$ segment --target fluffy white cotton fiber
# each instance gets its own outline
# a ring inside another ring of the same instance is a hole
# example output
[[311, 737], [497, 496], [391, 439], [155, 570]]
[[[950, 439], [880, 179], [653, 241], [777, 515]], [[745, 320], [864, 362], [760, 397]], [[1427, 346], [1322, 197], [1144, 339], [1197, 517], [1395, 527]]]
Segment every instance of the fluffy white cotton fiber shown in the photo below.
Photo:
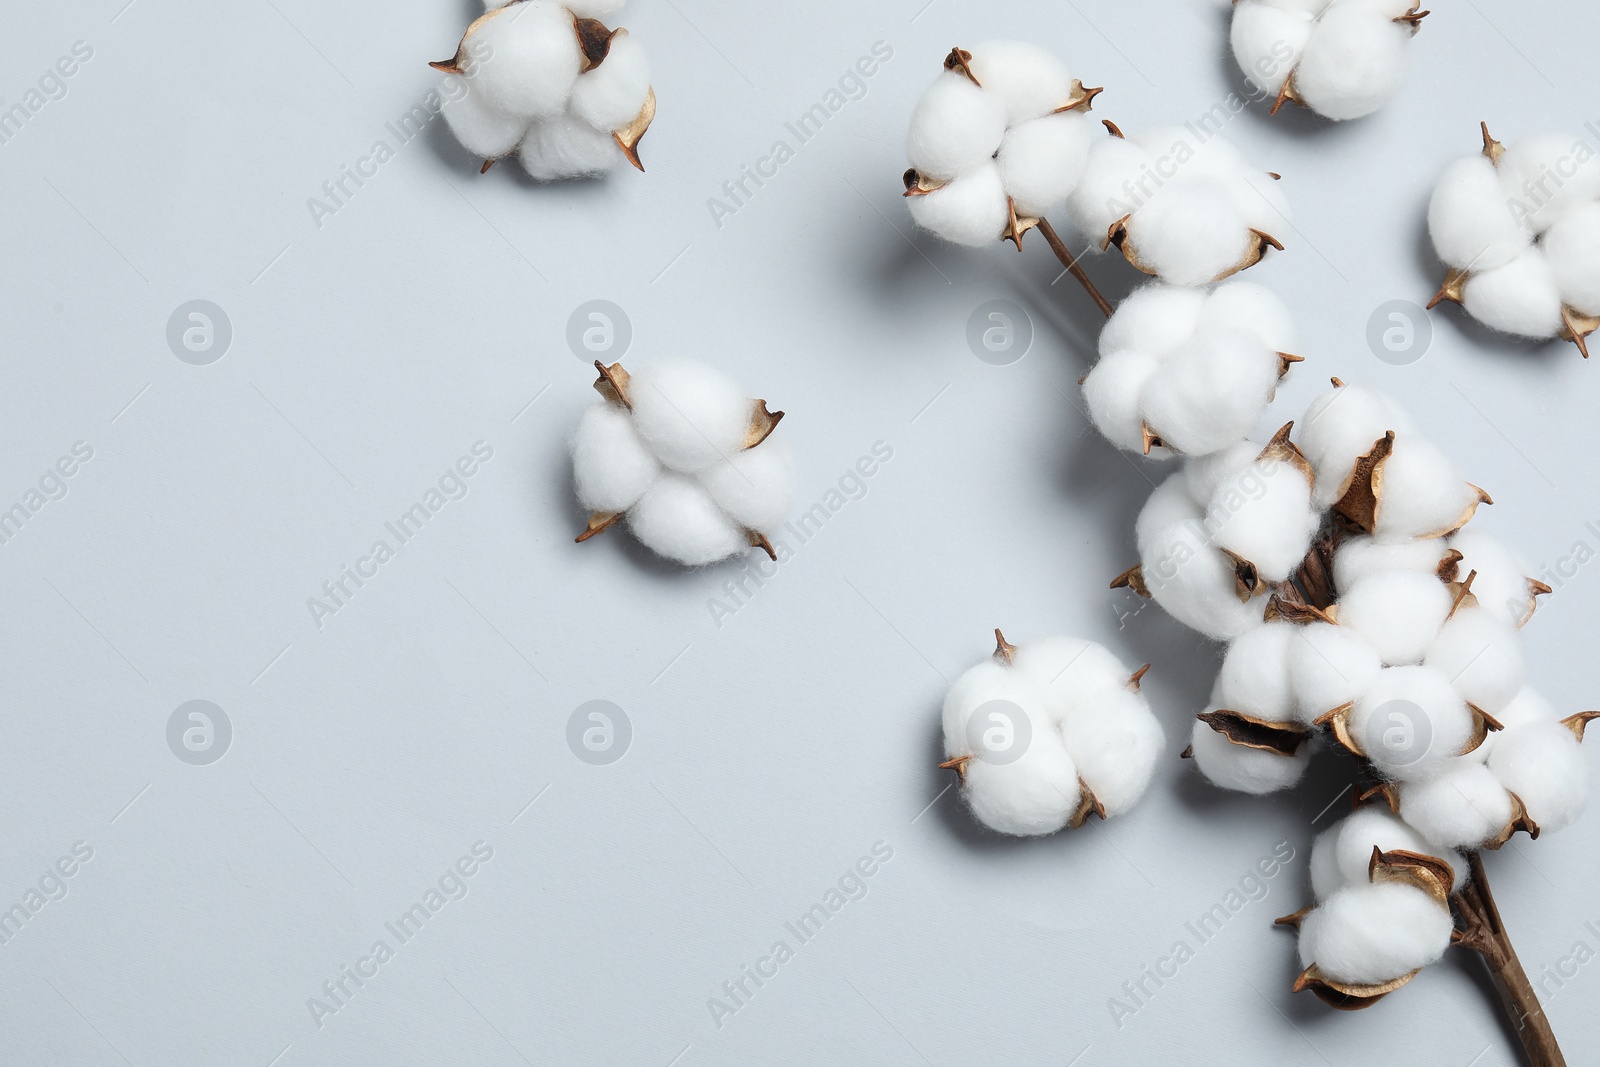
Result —
[[1448, 620], [1425, 656], [1424, 665], [1442, 672], [1469, 703], [1492, 715], [1497, 715], [1523, 689], [1527, 665], [1516, 629], [1499, 614], [1480, 607], [1464, 607]]
[[1258, 92], [1275, 95], [1287, 80], [1293, 85], [1294, 99], [1328, 118], [1345, 121], [1373, 113], [1394, 96], [1406, 79], [1409, 41], [1415, 31], [1409, 23], [1397, 20], [1410, 6], [1376, 0], [1333, 0], [1329, 3], [1288, 0], [1243, 0], [1235, 6], [1230, 40], [1237, 63]]
[[1357, 809], [1316, 838], [1309, 863], [1314, 896], [1320, 903], [1346, 887], [1368, 884], [1373, 848], [1383, 851], [1407, 851], [1444, 860], [1452, 866], [1454, 889], [1464, 883], [1468, 867], [1460, 855], [1438, 844], [1432, 844], [1413, 827], [1383, 807], [1368, 805]]
[[1387, 665], [1394, 666], [1420, 663], [1439, 635], [1453, 604], [1453, 598], [1448, 588], [1435, 576], [1413, 571], [1376, 572], [1342, 591], [1338, 604], [1338, 622], [1363, 638], [1379, 655]]
[[1065, 64], [1041, 47], [1025, 41], [1004, 40], [983, 42], [972, 48], [969, 66], [982, 87], [1003, 105], [1007, 125], [1014, 127], [1048, 114], [1069, 103], [1073, 90], [1073, 78]]
[[458, 75], [450, 77], [460, 85], [454, 93], [443, 97], [441, 112], [457, 139], [471, 154], [488, 159], [497, 158], [513, 151], [522, 140], [530, 124], [529, 119], [502, 111], [486, 102], [482, 93], [475, 91], [472, 81]]
[[1595, 253], [1600, 247], [1600, 203], [1589, 203], [1576, 208], [1566, 214], [1545, 233], [1541, 245], [1564, 303], [1585, 315], [1600, 315], [1600, 256]]
[[1325, 978], [1338, 982], [1356, 984], [1378, 984], [1402, 977], [1439, 959], [1450, 945], [1453, 925], [1450, 911], [1422, 889], [1408, 884], [1392, 883], [1355, 885], [1338, 890], [1301, 922], [1298, 950], [1303, 967], [1315, 964]]
[[1314, 622], [1298, 628], [1288, 650], [1289, 673], [1297, 705], [1306, 724], [1325, 714], [1353, 701], [1372, 685], [1383, 668], [1381, 657], [1360, 635], [1347, 627], [1321, 622]]
[[1289, 462], [1263, 458], [1219, 486], [1207, 514], [1219, 547], [1254, 566], [1261, 579], [1270, 582], [1283, 582], [1300, 566], [1321, 523], [1321, 513], [1310, 506], [1311, 486], [1302, 470]]
[[1540, 248], [1533, 248], [1500, 267], [1472, 274], [1466, 281], [1463, 292], [1463, 305], [1470, 315], [1486, 325], [1504, 332], [1534, 337], [1553, 337], [1561, 328], [1561, 294], [1553, 269]]
[[782, 523], [792, 505], [794, 489], [792, 462], [786, 445], [770, 435], [748, 448], [746, 441], [760, 409], [732, 379], [708, 366], [680, 360], [642, 367], [631, 375], [615, 374], [606, 402], [585, 411], [573, 441], [574, 482], [580, 502], [591, 514], [591, 523], [624, 513], [635, 537], [658, 554], [694, 567], [744, 551]]
[[999, 167], [991, 161], [986, 161], [930, 193], [907, 198], [913, 219], [921, 226], [956, 244], [979, 247], [994, 243], [1001, 237], [1009, 222], [1009, 211]]
[[1200, 334], [1166, 362], [1161, 373], [1148, 383], [1142, 396], [1148, 424], [1170, 448], [1185, 455], [1204, 455], [1230, 446], [1247, 436], [1260, 414], [1271, 400], [1276, 386], [1279, 363], [1275, 353], [1252, 336], [1242, 333]]
[[1221, 788], [1257, 795], [1263, 795], [1289, 788], [1299, 781], [1311, 759], [1312, 745], [1302, 745], [1292, 757], [1232, 743], [1205, 722], [1196, 720], [1191, 732], [1190, 753], [1201, 773], [1213, 784]]
[[1134, 249], [1144, 269], [1175, 285], [1201, 286], [1229, 273], [1245, 259], [1252, 237], [1245, 219], [1227, 189], [1219, 182], [1209, 180], [1177, 181], [1161, 189], [1131, 213], [1126, 224], [1127, 245]]
[[1074, 111], [1031, 119], [1008, 130], [995, 157], [1005, 194], [1013, 197], [1018, 216], [1046, 217], [1059, 211], [1081, 176], [1094, 130], [1092, 123], [1082, 112]]
[[1393, 542], [1380, 541], [1369, 535], [1356, 534], [1346, 536], [1339, 543], [1332, 567], [1336, 588], [1348, 589], [1361, 579], [1378, 572], [1396, 570], [1405, 570], [1437, 576], [1446, 554], [1447, 544], [1441, 539], [1428, 539]]
[[1515, 626], [1521, 627], [1535, 610], [1534, 590], [1530, 583], [1531, 569], [1525, 561], [1490, 534], [1476, 528], [1474, 523], [1452, 535], [1448, 542], [1449, 548], [1463, 554], [1458, 566], [1461, 578], [1476, 571], [1472, 587], [1481, 607], [1501, 615]]
[[1416, 433], [1397, 434], [1393, 452], [1384, 463], [1382, 471], [1382, 496], [1373, 533], [1380, 541], [1401, 542], [1420, 537], [1437, 537], [1454, 530], [1464, 522], [1479, 499], [1477, 490], [1467, 483], [1453, 460], [1440, 448]]
[[1242, 603], [1238, 596], [1236, 575], [1232, 562], [1214, 545], [1201, 520], [1202, 510], [1190, 499], [1185, 478], [1174, 474], [1153, 492], [1136, 522], [1136, 538], [1140, 555], [1143, 579], [1152, 597], [1174, 618], [1216, 640], [1231, 640], [1262, 624], [1264, 597]]
[[926, 177], [937, 180], [952, 179], [988, 161], [999, 147], [1007, 125], [1005, 105], [997, 95], [986, 92], [959, 71], [944, 71], [924, 94], [913, 111], [907, 141], [907, 155], [911, 166]]
[[1443, 674], [1422, 666], [1387, 667], [1355, 702], [1349, 718], [1350, 733], [1375, 769], [1385, 776], [1403, 781], [1429, 778], [1469, 749], [1477, 722], [1467, 704]]
[[1269, 721], [1286, 723], [1296, 721], [1297, 704], [1288, 666], [1290, 651], [1297, 639], [1297, 626], [1286, 622], [1275, 621], [1266, 623], [1233, 641], [1225, 655], [1213, 690], [1212, 702], [1222, 708]]
[[651, 88], [649, 63], [643, 46], [624, 29], [619, 28], [611, 39], [608, 51], [602, 63], [578, 76], [571, 97], [571, 110], [577, 117], [594, 129], [605, 132], [620, 129], [633, 121], [644, 107]]
[[615, 163], [618, 151], [611, 134], [570, 118], [561, 117], [532, 123], [520, 148], [519, 158], [529, 174], [536, 179], [547, 181], [597, 175], [605, 172]]
[[1511, 821], [1513, 814], [1511, 798], [1494, 774], [1484, 764], [1468, 759], [1455, 760], [1438, 775], [1430, 779], [1401, 783], [1399, 790], [1401, 816], [1429, 841], [1451, 848], [1477, 848], [1496, 838]]
[[1446, 263], [1478, 270], [1490, 270], [1508, 263], [1530, 247], [1534, 234], [1510, 211], [1495, 165], [1483, 155], [1475, 154], [1455, 161], [1445, 170], [1433, 190], [1428, 210], [1428, 225], [1438, 254]]
[[1230, 31], [1231, 49], [1242, 71], [1256, 92], [1274, 96], [1298, 61], [1311, 35], [1314, 24], [1313, 16], [1302, 10], [1288, 10], [1263, 0], [1242, 0], [1235, 5]]
[[1377, 441], [1390, 431], [1403, 432], [1411, 429], [1411, 422], [1384, 394], [1363, 385], [1350, 384], [1336, 387], [1312, 403], [1300, 423], [1298, 443], [1315, 471], [1314, 501], [1318, 507], [1328, 507], [1341, 498], [1349, 485], [1357, 459], [1372, 451]]
[[1496, 737], [1488, 759], [1488, 768], [1503, 786], [1522, 801], [1529, 817], [1543, 831], [1558, 831], [1575, 822], [1585, 806], [1589, 789], [1588, 766], [1577, 737], [1563, 725], [1553, 722], [1524, 724], [1507, 730]]
[[465, 73], [488, 104], [505, 112], [534, 119], [556, 117], [564, 111], [583, 62], [570, 12], [555, 0], [525, 0], [483, 22], [473, 37], [478, 50], [470, 53]]

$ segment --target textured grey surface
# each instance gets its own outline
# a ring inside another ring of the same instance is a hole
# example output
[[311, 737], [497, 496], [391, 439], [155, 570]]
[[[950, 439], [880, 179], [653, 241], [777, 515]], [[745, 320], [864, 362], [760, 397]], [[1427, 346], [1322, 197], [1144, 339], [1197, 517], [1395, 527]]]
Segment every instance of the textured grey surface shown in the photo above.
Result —
[[[1001, 35], [1035, 36], [1107, 89], [1095, 112], [1131, 127], [1198, 117], [1237, 86], [1218, 6], [940, 0], [797, 5], [638, 0], [622, 20], [649, 45], [662, 109], [643, 147], [649, 171], [570, 188], [536, 188], [508, 164], [481, 178], [439, 125], [405, 144], [387, 127], [423, 96], [476, 4], [321, 5], [305, 0], [97, 0], [12, 11], [0, 49], [6, 107], [82, 40], [94, 54], [0, 151], [5, 388], [0, 393], [0, 505], [19, 500], [80, 440], [94, 454], [0, 551], [5, 741], [0, 747], [0, 899], [17, 902], [80, 840], [93, 854], [0, 951], [0, 1062], [19, 1065], [995, 1063], [1343, 1063], [1401, 1046], [1443, 1066], [1515, 1062], [1485, 983], [1460, 961], [1437, 966], [1374, 1010], [1345, 1016], [1289, 992], [1293, 944], [1269, 920], [1304, 903], [1308, 835], [1340, 811], [1346, 769], [1332, 759], [1289, 801], [1219, 796], [1175, 758], [1214, 669], [1215, 650], [1105, 587], [1126, 564], [1147, 476], [1097, 438], [1074, 406], [1096, 319], [1039, 242], [975, 253], [913, 237], [898, 194], [906, 116], [950, 45]], [[1406, 367], [1380, 363], [1364, 340], [1371, 312], [1389, 299], [1425, 300], [1438, 281], [1420, 221], [1431, 179], [1489, 123], [1503, 136], [1592, 121], [1591, 8], [1486, 2], [1445, 6], [1416, 39], [1411, 85], [1378, 117], [1337, 129], [1253, 109], [1227, 127], [1259, 164], [1283, 173], [1298, 227], [1252, 276], [1278, 289], [1300, 316], [1305, 352], [1271, 419], [1293, 418], [1331, 373], [1394, 390], [1497, 502], [1480, 520], [1548, 568], [1600, 547], [1587, 426], [1600, 382], [1569, 346], [1505, 342], [1439, 312], [1427, 355]], [[564, 341], [568, 315], [591, 298], [626, 309], [635, 362], [670, 353], [712, 359], [789, 413], [803, 508], [823, 500], [878, 442], [893, 452], [774, 576], [736, 603], [723, 590], [738, 564], [689, 573], [661, 565], [616, 532], [580, 547], [564, 449], [593, 377]], [[944, 683], [985, 653], [995, 624], [1014, 637], [1075, 631], [1142, 663], [1172, 754], [1148, 800], [1130, 817], [1045, 841], [1007, 842], [978, 834], [936, 768], [936, 709]], [[1566, 966], [1547, 1008], [1574, 1064], [1600, 1059], [1595, 968], [1561, 959], [1600, 938], [1594, 816], [1576, 828], [1490, 859], [1497, 892], [1530, 971]], [[1594, 569], [1571, 564], [1528, 632], [1533, 669], [1552, 699], [1572, 710], [1593, 704]], [[481, 440], [494, 456], [320, 628], [306, 605]], [[1028, 308], [1037, 336], [1026, 359], [997, 368], [967, 350], [968, 314], [996, 297]], [[168, 349], [168, 316], [195, 298], [219, 304], [233, 327], [223, 359], [197, 367]], [[568, 749], [568, 717], [591, 699], [623, 707], [633, 730], [624, 758], [596, 767]], [[167, 747], [168, 718], [192, 699], [222, 707], [233, 735], [221, 761], [192, 766]], [[1204, 943], [1188, 928], [1284, 840], [1297, 857]], [[881, 40], [894, 54], [804, 145], [787, 128]], [[805, 944], [787, 928], [879, 842], [893, 854]], [[405, 944], [388, 928], [480, 842], [494, 852]], [[793, 156], [719, 227], [706, 201], [783, 139]], [[306, 203], [382, 139], [394, 155], [319, 227]], [[384, 940], [393, 953], [334, 1013], [315, 1020], [307, 1001]], [[729, 1016], [707, 1006], [782, 939], [794, 953]], [[1193, 954], [1130, 1015], [1110, 1005], [1181, 940]], [[1119, 260], [1088, 265], [1115, 295], [1134, 282]]]

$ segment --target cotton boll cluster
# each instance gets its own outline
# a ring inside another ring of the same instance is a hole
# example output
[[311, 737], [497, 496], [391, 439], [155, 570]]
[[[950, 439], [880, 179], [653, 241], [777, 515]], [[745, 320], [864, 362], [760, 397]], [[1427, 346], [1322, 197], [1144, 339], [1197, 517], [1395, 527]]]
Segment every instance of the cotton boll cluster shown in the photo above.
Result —
[[765, 401], [749, 399], [743, 389], [718, 370], [692, 361], [663, 361], [630, 374], [619, 365], [601, 365], [596, 388], [607, 400], [584, 413], [573, 443], [574, 478], [579, 500], [592, 514], [580, 543], [626, 518], [633, 535], [658, 554], [690, 566], [712, 563], [756, 545], [774, 554], [765, 532], [780, 525], [791, 508], [794, 494], [792, 465], [786, 445], [770, 436], [784, 413], [767, 411]]
[[1191, 127], [1160, 127], [1128, 138], [1108, 123], [1112, 136], [1095, 141], [1079, 182], [1067, 204], [1079, 229], [1103, 250], [1114, 243], [1133, 266], [1172, 284], [1194, 286], [1223, 279], [1258, 262], [1268, 247], [1283, 248], [1275, 235], [1289, 226], [1289, 206], [1273, 175], [1250, 164], [1230, 142], [1216, 133], [1201, 141]]
[[1274, 115], [1286, 101], [1296, 102], [1332, 120], [1358, 119], [1379, 109], [1400, 89], [1407, 77], [1409, 43], [1426, 12], [1408, 0], [1241, 0], [1235, 5], [1230, 37], [1234, 56], [1253, 88], [1264, 94], [1275, 94]]
[[491, 1], [485, 13], [468, 28], [453, 59], [431, 64], [457, 78], [457, 90], [446, 97], [442, 113], [462, 146], [485, 159], [483, 170], [514, 152], [532, 177], [546, 181], [602, 174], [625, 159], [642, 170], [636, 148], [654, 116], [655, 105], [647, 58], [641, 45], [623, 28], [610, 29], [597, 20], [621, 8], [619, 2], [516, 0], [500, 5]]
[[1086, 114], [1098, 89], [1086, 89], [1057, 58], [1035, 45], [1020, 41], [995, 41], [952, 51], [945, 61], [945, 69], [920, 99], [913, 113], [907, 140], [908, 169], [904, 179], [912, 217], [919, 225], [954, 243], [979, 247], [1006, 236], [1020, 244], [1023, 233], [1063, 205], [1085, 167], [1093, 130]]
[[1506, 146], [1493, 139], [1483, 125], [1483, 152], [1457, 160], [1444, 171], [1434, 189], [1428, 211], [1428, 224], [1436, 252], [1449, 268], [1444, 284], [1429, 307], [1447, 299], [1461, 304], [1472, 317], [1498, 331], [1533, 338], [1562, 338], [1573, 341], [1587, 358], [1586, 336], [1600, 326], [1600, 162], [1593, 147], [1583, 138], [1556, 132], [1538, 134]]
[[1248, 437], [1275, 395], [1278, 382], [1296, 357], [1297, 334], [1287, 306], [1269, 290], [1250, 282], [1235, 279], [1208, 291], [1151, 281], [1121, 302], [1098, 338], [1100, 358], [1083, 382], [1086, 404], [1097, 429], [1120, 448], [1157, 456], [1204, 456], [1236, 445]]
[[942, 714], [946, 767], [958, 771], [962, 792], [978, 820], [1004, 835], [1035, 836], [1078, 825], [1092, 813], [1106, 819], [1129, 811], [1146, 792], [1165, 743], [1164, 734], [1138, 684], [1145, 670], [1131, 672], [1102, 646], [1071, 637], [1046, 638], [1013, 647], [998, 631], [995, 655], [958, 677], [946, 696]]

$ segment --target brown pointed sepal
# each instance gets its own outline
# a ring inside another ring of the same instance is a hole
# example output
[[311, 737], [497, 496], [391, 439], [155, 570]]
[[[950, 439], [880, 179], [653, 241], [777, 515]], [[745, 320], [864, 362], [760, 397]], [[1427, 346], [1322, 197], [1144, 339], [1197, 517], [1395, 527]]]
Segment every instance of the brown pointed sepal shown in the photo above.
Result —
[[610, 513], [596, 512], [590, 518], [584, 531], [575, 537], [575, 543], [582, 543], [612, 527], [623, 517], [623, 513], [619, 512]]
[[768, 438], [785, 415], [785, 411], [770, 412], [767, 407], [767, 403], [763, 398], [752, 402], [751, 421], [745, 438], [741, 446], [742, 451], [757, 447]]
[[958, 776], [958, 780], [964, 782], [967, 764], [973, 757], [969, 755], [962, 755], [946, 760], [938, 765], [939, 769], [948, 770], [955, 770]]
[[1382, 466], [1394, 450], [1395, 433], [1389, 430], [1384, 437], [1377, 440], [1371, 450], [1357, 460], [1344, 491], [1332, 507], [1335, 512], [1364, 533], [1371, 534], [1376, 526], [1382, 495]]
[[1365, 758], [1365, 752], [1350, 730], [1349, 720], [1353, 709], [1353, 703], [1346, 703], [1325, 713], [1314, 720], [1315, 725], [1328, 727], [1340, 745], [1353, 755]]
[[638, 153], [638, 146], [653, 121], [656, 111], [656, 97], [652, 86], [649, 91], [645, 102], [639, 113], [632, 122], [613, 132], [613, 139], [632, 166], [641, 172], [645, 170]]
[[1497, 850], [1505, 845], [1517, 831], [1526, 832], [1532, 840], [1537, 840], [1541, 832], [1539, 825], [1529, 815], [1524, 803], [1515, 792], [1509, 794], [1512, 805], [1512, 814], [1505, 827], [1492, 839], [1486, 842], [1480, 847], [1487, 850]]
[[599, 373], [599, 377], [594, 384], [594, 388], [608, 401], [631, 410], [631, 400], [629, 396], [631, 377], [619, 362], [608, 366], [597, 359], [594, 364]]
[[1294, 364], [1306, 361], [1305, 357], [1284, 352], [1276, 353], [1280, 362], [1280, 366], [1278, 377], [1280, 381], [1285, 378]]
[[1070, 94], [1065, 102], [1053, 111], [1057, 114], [1077, 110], [1085, 112], [1092, 110], [1092, 100], [1103, 91], [1103, 87], [1085, 87], [1081, 80], [1075, 78], [1072, 83]]
[[1407, 850], [1384, 851], [1375, 845], [1369, 860], [1368, 875], [1372, 884], [1398, 883], [1411, 885], [1425, 892], [1442, 907], [1448, 909], [1454, 875], [1452, 867], [1442, 858]]
[[752, 530], [747, 530], [746, 535], [751, 547], [758, 547], [764, 550], [770, 560], [777, 561], [777, 555], [771, 541], [765, 534]]
[[457, 50], [450, 59], [430, 62], [429, 66], [436, 70], [451, 74], [465, 74], [469, 55], [467, 45], [469, 38], [489, 20], [501, 15], [515, 5], [507, 4], [487, 11], [472, 22], [459, 41]]
[[1199, 714], [1196, 718], [1205, 723], [1231, 743], [1292, 758], [1309, 736], [1309, 730], [1297, 723], [1274, 722], [1227, 709], [1220, 709]]
[[1257, 458], [1261, 460], [1271, 460], [1288, 464], [1298, 470], [1305, 477], [1308, 484], [1314, 487], [1315, 477], [1312, 465], [1301, 449], [1289, 438], [1294, 424], [1292, 420], [1279, 429], [1269, 441]]
[[1561, 720], [1561, 724], [1566, 727], [1582, 742], [1585, 738], [1585, 730], [1588, 723], [1600, 718], [1600, 711], [1583, 711], [1567, 717]]
[[1398, 815], [1400, 810], [1400, 803], [1399, 790], [1396, 783], [1385, 781], [1372, 786], [1363, 791], [1356, 796], [1355, 802], [1358, 807], [1380, 799], [1385, 803], [1392, 814]]
[[1078, 829], [1085, 823], [1091, 814], [1104, 821], [1107, 817], [1106, 810], [1090, 788], [1080, 777], [1079, 781], [1081, 793], [1080, 802], [1068, 825], [1070, 829]]
[[1298, 929], [1305, 917], [1315, 910], [1316, 904], [1305, 906], [1290, 914], [1278, 917], [1274, 921], [1274, 925]]
[[1329, 979], [1313, 964], [1300, 974], [1292, 988], [1294, 992], [1310, 991], [1326, 1004], [1340, 1010], [1353, 1011], [1369, 1007], [1390, 993], [1405, 985], [1420, 972], [1420, 968], [1384, 983], [1372, 984], [1347, 983]]
[[1293, 71], [1284, 81], [1268, 114], [1275, 115], [1281, 110], [1285, 103], [1294, 103], [1300, 106], [1304, 106], [1303, 102], [1298, 96], [1293, 83]]
[[1128, 588], [1143, 598], [1150, 599], [1151, 594], [1145, 582], [1142, 570], [1142, 565], [1135, 565], [1114, 578], [1109, 585], [1110, 589]]
[[612, 30], [596, 19], [590, 18], [575, 18], [574, 25], [582, 59], [581, 73], [589, 71], [600, 65], [608, 55], [613, 39], [619, 35], [624, 35], [628, 32], [622, 28]]
[[1150, 670], [1151, 664], [1147, 663], [1134, 672], [1130, 677], [1127, 683], [1127, 687], [1130, 691], [1137, 692], [1141, 690], [1142, 679]]
[[1460, 304], [1464, 302], [1464, 287], [1470, 275], [1467, 271], [1451, 268], [1447, 271], [1444, 281], [1426, 306], [1430, 310], [1442, 302], [1448, 301], [1453, 303]]
[[1563, 326], [1559, 334], [1560, 338], [1573, 342], [1577, 347], [1584, 359], [1588, 359], [1587, 337], [1600, 328], [1600, 316], [1582, 314], [1569, 306], [1563, 304], [1562, 311]]
[[948, 71], [959, 71], [976, 86], [983, 87], [971, 69], [970, 63], [972, 58], [970, 51], [955, 46], [947, 55], [943, 62], [944, 69]]

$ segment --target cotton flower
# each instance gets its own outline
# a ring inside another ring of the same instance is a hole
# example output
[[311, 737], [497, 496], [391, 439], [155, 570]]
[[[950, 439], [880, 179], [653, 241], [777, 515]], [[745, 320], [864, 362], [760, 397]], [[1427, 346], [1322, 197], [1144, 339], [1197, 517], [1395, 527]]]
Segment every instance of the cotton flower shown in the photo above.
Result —
[[770, 436], [784, 413], [768, 411], [764, 400], [751, 400], [729, 377], [703, 364], [679, 359], [650, 365], [630, 375], [619, 364], [600, 368], [596, 388], [607, 401], [584, 412], [573, 444], [574, 476], [579, 499], [592, 514], [580, 543], [625, 518], [638, 540], [663, 556], [691, 566], [707, 564], [757, 545], [776, 558], [765, 532], [777, 528], [793, 504], [793, 474], [787, 447]]
[[1241, 0], [1235, 5], [1231, 31], [1231, 48], [1241, 69], [1258, 92], [1277, 95], [1271, 112], [1275, 114], [1286, 100], [1301, 104], [1332, 120], [1360, 118], [1381, 108], [1402, 86], [1407, 76], [1409, 42], [1428, 12], [1406, 0]]
[[462, 146], [485, 159], [483, 170], [514, 152], [532, 176], [544, 181], [602, 174], [624, 159], [642, 170], [636, 148], [655, 115], [655, 99], [644, 49], [622, 28], [610, 29], [598, 20], [619, 8], [621, 2], [513, 0], [504, 4], [489, 2], [486, 13], [470, 25], [453, 59], [431, 65], [456, 77], [455, 92], [447, 94], [442, 113]]
[[1100, 358], [1083, 382], [1086, 404], [1096, 427], [1118, 447], [1159, 457], [1175, 455], [1200, 456], [1218, 452], [1247, 439], [1275, 394], [1278, 381], [1300, 357], [1292, 355], [1299, 341], [1288, 308], [1272, 292], [1252, 282], [1232, 280], [1208, 292], [1153, 281], [1123, 299], [1098, 338]]
[[1457, 160], [1442, 173], [1428, 208], [1428, 224], [1436, 252], [1448, 267], [1445, 282], [1429, 306], [1448, 300], [1462, 304], [1471, 316], [1495, 330], [1531, 338], [1563, 338], [1575, 342], [1584, 356], [1588, 355], [1586, 337], [1600, 325], [1600, 164], [1594, 147], [1580, 137], [1558, 132], [1540, 133], [1506, 146], [1494, 140], [1483, 124], [1483, 152]]
[[1164, 745], [1164, 734], [1138, 684], [1145, 670], [1131, 672], [1102, 646], [1075, 638], [1055, 636], [1013, 647], [998, 631], [995, 655], [962, 674], [947, 693], [942, 714], [946, 767], [958, 771], [962, 792], [978, 821], [1001, 833], [1019, 836], [1041, 835], [1080, 825], [1092, 813], [1106, 819], [1127, 812], [1145, 793]]
[[906, 195], [914, 221], [953, 243], [979, 247], [1005, 237], [1020, 245], [1023, 234], [1060, 209], [1083, 171], [1094, 130], [1086, 114], [1098, 89], [1086, 89], [1057, 58], [1035, 45], [1019, 41], [994, 41], [950, 52], [943, 72], [925, 92], [913, 113], [907, 140]]
[[1068, 199], [1068, 208], [1081, 232], [1103, 250], [1115, 244], [1131, 265], [1174, 285], [1197, 286], [1225, 278], [1258, 262], [1267, 247], [1283, 248], [1275, 235], [1289, 227], [1288, 201], [1276, 186], [1276, 176], [1251, 165], [1235, 147], [1219, 134], [1202, 135], [1192, 127], [1161, 127], [1127, 138], [1113, 125], [1107, 124], [1112, 136], [1094, 140], [1081, 178]]

